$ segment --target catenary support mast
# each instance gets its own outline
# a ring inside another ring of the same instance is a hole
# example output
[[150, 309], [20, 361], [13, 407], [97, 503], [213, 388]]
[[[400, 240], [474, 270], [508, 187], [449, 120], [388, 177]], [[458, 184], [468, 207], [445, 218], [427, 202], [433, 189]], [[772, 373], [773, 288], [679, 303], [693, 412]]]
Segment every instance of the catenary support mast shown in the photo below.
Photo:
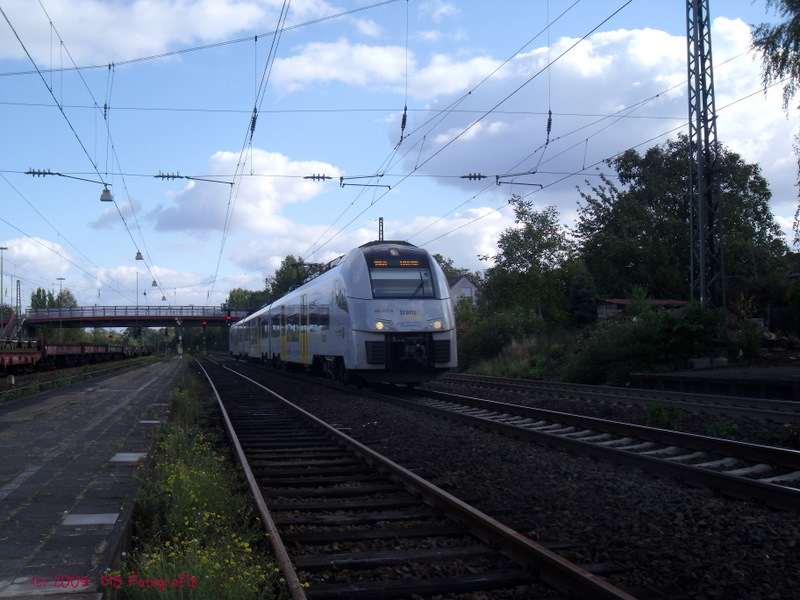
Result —
[[722, 308], [726, 307], [723, 231], [723, 209], [719, 173], [719, 152], [714, 95], [709, 6], [709, 0], [687, 0], [687, 24], [689, 103], [689, 140], [690, 144], [689, 183], [691, 241], [691, 298], [708, 307]]

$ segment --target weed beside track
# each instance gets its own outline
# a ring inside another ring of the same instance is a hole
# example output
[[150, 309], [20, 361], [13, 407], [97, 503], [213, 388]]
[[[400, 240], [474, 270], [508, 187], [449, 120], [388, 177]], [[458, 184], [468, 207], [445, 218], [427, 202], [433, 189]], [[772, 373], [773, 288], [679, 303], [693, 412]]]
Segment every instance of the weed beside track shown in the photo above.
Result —
[[272, 558], [269, 541], [253, 508], [252, 501], [236, 469], [229, 461], [218, 430], [209, 426], [213, 403], [201, 401], [206, 393], [190, 383], [173, 392], [173, 408], [170, 422], [164, 425], [157, 456], [137, 498], [131, 547], [125, 554], [120, 569], [106, 574], [104, 589], [114, 589], [110, 597], [116, 600], [134, 600], [153, 597], [154, 590], [160, 599], [180, 598], [229, 599], [268, 599], [288, 597], [283, 585], [280, 572]]

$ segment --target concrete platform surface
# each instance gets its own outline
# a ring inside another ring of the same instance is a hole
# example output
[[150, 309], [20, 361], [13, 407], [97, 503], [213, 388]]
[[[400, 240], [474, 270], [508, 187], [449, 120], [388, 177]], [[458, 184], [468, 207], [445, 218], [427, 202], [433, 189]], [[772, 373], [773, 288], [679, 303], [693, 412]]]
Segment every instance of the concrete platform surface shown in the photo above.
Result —
[[156, 448], [161, 423], [168, 417], [170, 397], [185, 361], [171, 359], [124, 373], [71, 385], [0, 405], [0, 599], [97, 600], [103, 596], [100, 575], [110, 566], [124, 539], [136, 493], [142, 482], [145, 464]]

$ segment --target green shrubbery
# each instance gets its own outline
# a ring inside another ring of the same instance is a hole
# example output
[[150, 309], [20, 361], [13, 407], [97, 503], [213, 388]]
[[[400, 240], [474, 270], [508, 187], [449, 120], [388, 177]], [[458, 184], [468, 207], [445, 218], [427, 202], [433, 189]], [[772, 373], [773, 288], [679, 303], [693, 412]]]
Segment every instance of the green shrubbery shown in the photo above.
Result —
[[679, 311], [636, 309], [636, 316], [600, 322], [591, 328], [568, 334], [564, 328], [549, 326], [534, 311], [511, 310], [482, 315], [470, 307], [460, 306], [457, 322], [459, 326], [459, 366], [462, 370], [511, 377], [552, 377], [574, 382], [624, 384], [632, 372], [664, 371], [685, 368], [689, 358], [725, 354], [722, 313], [692, 304]]
[[741, 439], [742, 435], [738, 424], [730, 420], [723, 418], [715, 421], [709, 425], [706, 431], [706, 435], [721, 438], [736, 440]]
[[719, 355], [722, 338], [722, 318], [720, 313], [692, 304], [679, 311], [647, 311], [632, 319], [613, 320], [602, 322], [585, 337], [575, 343], [559, 375], [569, 381], [594, 384], [605, 383], [620, 385], [625, 384], [630, 373], [639, 372], [665, 371], [685, 368], [689, 358]]
[[515, 341], [519, 342], [544, 328], [542, 320], [535, 316], [519, 310], [492, 313], [481, 318], [476, 318], [468, 327], [460, 328], [458, 341], [459, 353], [459, 364], [465, 367], [476, 364], [482, 361], [495, 358], [507, 347]]
[[649, 407], [647, 411], [647, 426], [665, 429], [676, 429], [685, 416], [683, 409], [679, 406], [671, 404], [664, 405], [659, 402]]

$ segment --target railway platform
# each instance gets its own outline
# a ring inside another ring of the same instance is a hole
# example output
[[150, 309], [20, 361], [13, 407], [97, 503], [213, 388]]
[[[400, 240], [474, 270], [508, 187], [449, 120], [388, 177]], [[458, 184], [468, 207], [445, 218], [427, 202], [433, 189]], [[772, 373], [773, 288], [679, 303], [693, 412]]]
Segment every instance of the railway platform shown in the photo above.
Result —
[[156, 449], [161, 424], [169, 415], [170, 397], [185, 361], [173, 359], [116, 375], [101, 377], [0, 405], [0, 600], [99, 600], [104, 593], [100, 575], [113, 565], [125, 542], [134, 501], [149, 459]]

